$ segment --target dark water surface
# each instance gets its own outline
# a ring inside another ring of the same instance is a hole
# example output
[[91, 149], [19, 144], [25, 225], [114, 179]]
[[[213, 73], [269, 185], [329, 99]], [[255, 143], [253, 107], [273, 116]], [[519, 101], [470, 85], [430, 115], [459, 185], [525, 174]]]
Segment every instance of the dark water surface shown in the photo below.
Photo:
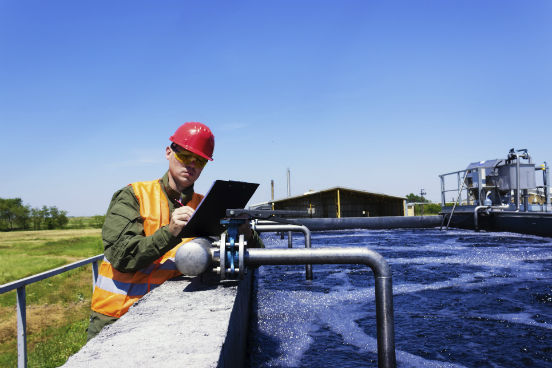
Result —
[[[312, 247], [337, 246], [368, 247], [382, 254], [392, 266], [393, 279], [396, 353], [398, 367], [552, 367], [552, 239], [508, 233], [475, 233], [470, 231], [406, 230], [354, 230], [313, 233]], [[377, 353], [373, 273], [368, 267], [352, 265], [313, 265], [314, 281], [305, 281], [304, 266], [263, 266], [258, 269], [256, 311], [250, 333], [250, 367], [344, 367], [377, 366]], [[287, 240], [273, 234], [263, 236], [267, 247], [287, 248]], [[302, 236], [294, 237], [294, 247], [304, 247]]]

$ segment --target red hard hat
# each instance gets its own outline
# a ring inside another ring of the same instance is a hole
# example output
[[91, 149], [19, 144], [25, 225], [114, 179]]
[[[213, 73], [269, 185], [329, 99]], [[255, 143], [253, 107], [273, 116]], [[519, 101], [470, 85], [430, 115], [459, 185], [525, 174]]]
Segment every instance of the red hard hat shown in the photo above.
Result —
[[174, 134], [169, 138], [172, 142], [185, 149], [211, 161], [214, 159], [212, 157], [214, 149], [214, 136], [209, 128], [204, 124], [197, 122], [186, 122], [178, 128]]

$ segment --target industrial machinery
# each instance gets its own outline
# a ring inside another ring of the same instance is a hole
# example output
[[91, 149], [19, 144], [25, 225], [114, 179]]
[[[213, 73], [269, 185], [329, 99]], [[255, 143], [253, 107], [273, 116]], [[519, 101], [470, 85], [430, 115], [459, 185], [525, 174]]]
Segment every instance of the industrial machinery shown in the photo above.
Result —
[[[532, 160], [526, 149], [515, 151], [511, 149], [506, 159], [497, 159], [471, 163], [466, 169], [466, 185], [469, 194], [468, 201], [472, 201], [477, 205], [506, 205], [513, 203], [519, 206], [521, 197], [527, 202], [529, 190], [537, 188], [535, 176], [535, 165]], [[536, 170], [543, 170], [545, 185], [546, 183], [546, 168], [542, 166]], [[546, 190], [544, 194], [546, 197]]]
[[[264, 265], [307, 265], [307, 279], [312, 279], [312, 271], [308, 268], [313, 264], [363, 264], [369, 266], [374, 273], [375, 283], [378, 356], [378, 367], [396, 367], [394, 339], [394, 325], [391, 269], [385, 259], [375, 251], [362, 247], [331, 247], [314, 249], [310, 247], [310, 231], [303, 225], [286, 224], [284, 220], [275, 215], [282, 211], [229, 209], [226, 213], [227, 217], [220, 221], [226, 227], [226, 231], [219, 238], [196, 238], [179, 248], [175, 257], [176, 266], [183, 274], [193, 276], [209, 271], [218, 272], [221, 280], [243, 278], [249, 267], [256, 267]], [[259, 232], [299, 231], [305, 234], [305, 248], [264, 249], [248, 247], [243, 235], [239, 234], [239, 227], [249, 221], [251, 227]]]
[[[439, 175], [441, 182], [441, 199], [443, 222], [447, 220], [447, 228], [454, 216], [458, 227], [466, 227], [461, 221], [466, 213], [473, 214], [474, 229], [479, 230], [479, 214], [487, 216], [486, 224], [488, 229], [512, 231], [542, 235], [552, 235], [552, 230], [548, 230], [552, 213], [550, 202], [549, 168], [546, 162], [541, 165], [535, 165], [527, 149], [516, 150], [512, 148], [508, 153], [505, 159], [495, 159], [470, 163], [466, 169]], [[446, 189], [446, 178], [456, 180], [457, 187], [452, 189]], [[450, 192], [454, 192], [457, 196], [452, 199], [452, 203], [446, 201], [446, 195]], [[538, 185], [536, 172], [542, 172], [542, 185]], [[512, 220], [514, 217], [525, 220]], [[529, 216], [533, 219], [528, 222]]]

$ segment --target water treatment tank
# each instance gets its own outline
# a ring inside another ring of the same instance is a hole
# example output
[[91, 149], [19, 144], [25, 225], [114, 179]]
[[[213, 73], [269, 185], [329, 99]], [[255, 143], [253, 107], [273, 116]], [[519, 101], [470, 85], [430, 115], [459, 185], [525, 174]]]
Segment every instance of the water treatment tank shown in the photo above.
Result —
[[[498, 187], [502, 190], [512, 190], [517, 189], [517, 178], [516, 171], [517, 167], [515, 163], [510, 163], [498, 167]], [[531, 163], [520, 163], [519, 168], [520, 172], [519, 173], [520, 182], [519, 189], [532, 189], [536, 187], [535, 170], [535, 165]]]

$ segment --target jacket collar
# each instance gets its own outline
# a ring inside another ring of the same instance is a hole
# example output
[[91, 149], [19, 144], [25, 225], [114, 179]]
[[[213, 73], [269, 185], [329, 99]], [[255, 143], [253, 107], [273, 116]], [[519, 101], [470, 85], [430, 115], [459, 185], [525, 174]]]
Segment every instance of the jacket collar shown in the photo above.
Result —
[[169, 182], [168, 170], [160, 181], [167, 196], [173, 204], [185, 204], [189, 202], [192, 198], [194, 193], [194, 188], [193, 184], [185, 189], [181, 192], [179, 192], [170, 187]]

